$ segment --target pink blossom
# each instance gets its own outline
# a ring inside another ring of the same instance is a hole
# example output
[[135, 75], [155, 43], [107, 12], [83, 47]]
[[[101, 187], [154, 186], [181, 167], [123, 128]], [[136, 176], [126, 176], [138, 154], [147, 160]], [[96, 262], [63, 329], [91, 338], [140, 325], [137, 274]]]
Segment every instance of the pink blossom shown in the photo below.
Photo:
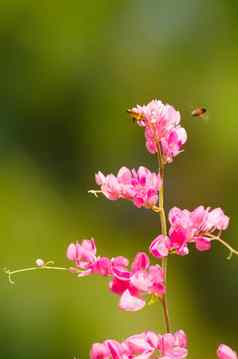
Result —
[[136, 311], [142, 309], [146, 303], [144, 296], [152, 294], [159, 297], [163, 296], [165, 292], [164, 273], [159, 265], [150, 265], [148, 256], [142, 252], [137, 254], [131, 266], [131, 270], [129, 270], [127, 266], [116, 265], [112, 262], [112, 280], [110, 283], [110, 290], [116, 294], [121, 296], [119, 304], [120, 308], [127, 311]]
[[212, 246], [211, 240], [205, 237], [196, 237], [195, 245], [197, 250], [200, 251], [207, 251], [211, 249], [211, 244]]
[[[185, 333], [181, 330], [173, 334], [168, 333], [161, 335], [151, 331], [146, 331], [142, 333], [131, 336], [126, 339], [121, 343], [114, 340], [105, 340], [102, 344], [98, 343], [93, 344], [90, 354], [90, 359], [134, 359], [132, 358], [143, 359], [153, 358], [162, 359], [185, 359], [188, 353], [187, 346], [187, 339]], [[225, 359], [229, 358], [221, 358]]]
[[132, 296], [128, 288], [122, 293], [119, 304], [119, 308], [120, 308], [126, 311], [137, 311], [141, 309], [145, 306], [146, 302], [142, 299], [139, 298], [135, 296]]
[[125, 350], [125, 351], [130, 358], [136, 357], [137, 358], [150, 358], [157, 348], [158, 342], [158, 335], [152, 332], [146, 332], [139, 334], [128, 337], [122, 344]]
[[170, 130], [168, 133], [165, 138], [162, 138], [161, 143], [162, 147], [162, 151], [165, 161], [168, 163], [172, 162], [174, 157], [176, 157], [181, 151], [182, 146], [186, 143], [187, 139], [187, 134], [185, 129], [179, 126]]
[[220, 359], [237, 359], [238, 357], [236, 352], [234, 351], [228, 346], [224, 344], [220, 344], [217, 350], [217, 357]]
[[97, 259], [93, 267], [93, 270], [94, 272], [103, 276], [107, 276], [111, 275], [111, 260], [109, 258], [105, 257], [97, 257]]
[[220, 231], [225, 230], [226, 230], [229, 224], [229, 220], [228, 216], [226, 216], [221, 208], [215, 208], [217, 209], [213, 209], [210, 213], [209, 211], [208, 217], [209, 229], [210, 231], [213, 227], [214, 228]]
[[118, 172], [116, 176], [112, 174], [105, 176], [99, 171], [95, 176], [96, 182], [101, 188], [102, 193], [109, 199], [112, 200], [125, 199], [133, 202], [135, 206], [139, 208], [141, 207], [150, 208], [156, 205], [158, 198], [158, 193], [161, 186], [161, 179], [159, 174], [153, 173], [148, 169], [146, 167], [140, 166], [137, 171], [134, 169], [130, 170], [126, 167], [122, 167]]
[[200, 251], [207, 251], [211, 249], [212, 241], [216, 239], [216, 236], [220, 235], [220, 231], [227, 229], [229, 222], [229, 217], [226, 216], [221, 208], [212, 209], [209, 207], [207, 208], [200, 206], [191, 211], [184, 209], [183, 210], [176, 207], [172, 208], [169, 212], [168, 218], [170, 223], [169, 237], [161, 235], [157, 236], [152, 242], [149, 249], [151, 254], [155, 257], [159, 259], [166, 256], [170, 253], [175, 253], [182, 256], [187, 255], [189, 252], [188, 244], [195, 243], [196, 249]]
[[122, 359], [123, 357], [123, 350], [122, 345], [118, 342], [114, 340], [106, 340], [105, 342], [105, 346], [106, 344], [108, 348], [112, 359]]
[[170, 250], [174, 250], [177, 254], [183, 256], [183, 255], [187, 255], [189, 252], [188, 246], [187, 246], [189, 238], [190, 232], [189, 230], [186, 230], [182, 227], [175, 227], [173, 231], [170, 231]]
[[94, 343], [91, 349], [90, 354], [90, 358], [93, 359], [106, 359], [110, 358], [110, 353], [106, 345], [98, 343]]
[[147, 104], [142, 106], [138, 105], [130, 110], [128, 111], [132, 117], [137, 120], [138, 125], [145, 128], [145, 133], [146, 147], [149, 152], [153, 154], [157, 152], [160, 145], [164, 162], [172, 162], [174, 157], [180, 153], [183, 146], [187, 140], [187, 135], [185, 129], [180, 126], [180, 113], [174, 109], [171, 105], [164, 104], [159, 100], [153, 100]]
[[199, 206], [192, 211], [184, 210], [175, 207], [170, 210], [169, 215], [169, 221], [171, 225], [169, 233], [171, 241], [171, 249], [176, 251], [177, 254], [188, 254], [188, 249], [187, 244], [193, 242], [195, 243], [196, 247], [199, 251], [205, 251], [211, 249], [212, 237], [213, 235], [215, 237], [216, 233], [227, 228], [229, 224], [229, 219], [224, 213], [222, 209], [220, 208], [211, 209], [210, 207], [206, 208], [202, 206]]
[[90, 352], [90, 359], [110, 359], [108, 358], [117, 359], [123, 359], [123, 358], [127, 359], [128, 357], [123, 355], [124, 350], [122, 344], [114, 340], [110, 339], [111, 340], [107, 340], [102, 343], [97, 343], [93, 344], [93, 345]]
[[156, 237], [152, 242], [149, 249], [151, 254], [155, 257], [161, 259], [159, 258], [165, 257], [169, 254], [170, 244], [170, 240], [168, 236], [160, 235]]
[[77, 242], [76, 244], [72, 243], [68, 246], [67, 251], [67, 255], [68, 259], [74, 261], [76, 267], [82, 271], [77, 275], [82, 276], [89, 275], [95, 273], [105, 276], [111, 275], [111, 262], [109, 258], [105, 257], [96, 257], [96, 245], [94, 239], [90, 240], [83, 240], [81, 244]]
[[68, 246], [67, 253], [67, 257], [75, 263], [75, 268], [71, 268], [71, 272], [76, 272], [80, 277], [90, 275], [97, 274], [111, 277], [109, 287], [112, 292], [120, 296], [119, 305], [120, 308], [127, 311], [136, 311], [141, 309], [146, 305], [145, 296], [152, 295], [152, 294], [160, 298], [165, 292], [164, 273], [159, 265], [150, 265], [149, 259], [146, 253], [140, 252], [136, 255], [131, 265], [131, 268], [128, 268], [129, 262], [127, 258], [120, 256], [110, 259], [107, 257], [101, 257], [96, 255], [97, 250], [95, 241], [92, 239], [90, 240], [83, 240], [82, 243], [72, 243]]
[[181, 359], [186, 358], [188, 353], [187, 346], [187, 339], [185, 333], [181, 330], [173, 334], [169, 333], [168, 333], [160, 337], [159, 345], [160, 351], [163, 357], [174, 359]]

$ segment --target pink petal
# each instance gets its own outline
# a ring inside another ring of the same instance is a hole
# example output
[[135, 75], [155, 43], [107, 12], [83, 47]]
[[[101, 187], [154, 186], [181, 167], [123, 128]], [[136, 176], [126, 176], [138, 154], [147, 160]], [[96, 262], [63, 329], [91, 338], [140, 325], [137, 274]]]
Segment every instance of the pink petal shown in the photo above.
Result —
[[151, 254], [155, 257], [160, 259], [160, 258], [168, 256], [170, 244], [170, 240], [169, 237], [163, 235], [159, 235], [154, 239], [150, 245], [149, 250]]
[[143, 207], [144, 203], [144, 199], [142, 197], [136, 196], [135, 196], [133, 201], [135, 206], [138, 208], [139, 208]]
[[119, 309], [120, 308], [126, 311], [137, 311], [141, 309], [146, 305], [145, 301], [137, 297], [135, 297], [131, 295], [129, 290], [126, 290], [122, 295], [120, 299], [119, 305]]
[[81, 246], [83, 248], [87, 250], [88, 251], [93, 252], [91, 253], [95, 255], [96, 253], [96, 244], [94, 239], [93, 238], [89, 240], [83, 240]]
[[159, 339], [157, 334], [151, 331], [147, 331], [146, 333], [145, 331], [146, 337], [146, 339], [150, 345], [152, 347], [156, 349], [157, 348], [159, 343]]
[[131, 274], [132, 273], [122, 267], [117, 267], [113, 266], [112, 269], [113, 276], [114, 276], [118, 279], [122, 281], [128, 281], [130, 278]]
[[110, 353], [106, 345], [99, 343], [94, 343], [91, 349], [90, 354], [90, 359], [108, 359], [110, 357]]
[[120, 183], [126, 184], [129, 184], [131, 180], [132, 176], [131, 172], [127, 167], [123, 167], [118, 171], [117, 178]]
[[130, 288], [130, 292], [135, 295], [136, 295], [138, 291], [134, 287], [132, 291], [132, 289], [129, 280], [127, 281], [123, 280], [123, 281], [119, 279], [115, 278], [114, 277], [110, 283], [109, 282], [109, 287], [112, 292], [118, 295], [122, 295], [125, 290]]
[[177, 224], [178, 220], [180, 220], [183, 215], [182, 210], [176, 207], [172, 207], [174, 208], [170, 209], [168, 216], [169, 221], [171, 225]]
[[184, 347], [186, 348], [188, 344], [187, 337], [184, 331], [182, 330], [180, 330], [174, 333], [174, 334], [176, 342], [180, 345], [178, 346]]
[[73, 243], [72, 243], [68, 246], [67, 251], [67, 258], [70, 260], [75, 260], [76, 256], [76, 245]]
[[139, 334], [128, 337], [125, 341], [124, 344], [126, 344], [126, 346], [131, 355], [135, 356], [136, 355], [144, 353], [145, 351], [147, 352], [152, 350], [151, 346], [148, 343], [146, 338], [145, 333], [141, 333], [143, 334]]
[[104, 184], [105, 180], [105, 177], [102, 172], [99, 171], [96, 175], [95, 173], [95, 179], [96, 183], [100, 186]]
[[148, 268], [150, 263], [149, 260], [149, 258], [147, 254], [143, 252], [138, 252], [140, 253], [137, 253], [131, 267], [132, 268], [132, 272], [136, 272], [142, 270], [144, 270]]
[[217, 225], [217, 229], [220, 230], [225, 230], [227, 229], [229, 225], [230, 219], [228, 216], [224, 215], [221, 219], [220, 217], [220, 220], [218, 224]]
[[177, 227], [171, 231], [170, 234], [171, 248], [175, 249], [179, 252], [185, 247], [188, 242], [190, 238], [190, 228], [188, 229], [186, 229], [182, 227]]
[[111, 259], [112, 265], [115, 267], [119, 266], [120, 267], [127, 267], [129, 263], [128, 259], [125, 257], [121, 256], [117, 256], [117, 257]]
[[237, 359], [238, 357], [236, 352], [234, 351], [228, 346], [224, 344], [222, 344], [218, 347], [217, 351], [217, 355], [219, 359]]
[[203, 237], [196, 237], [195, 241], [196, 249], [200, 251], [207, 251], [211, 249], [211, 240], [207, 239], [209, 238]]
[[111, 262], [109, 258], [105, 257], [98, 257], [96, 261], [93, 266], [93, 268], [94, 272], [103, 276], [107, 276], [111, 274]]
[[151, 285], [151, 281], [147, 272], [143, 271], [138, 271], [133, 274], [130, 280], [130, 283], [139, 291], [144, 292], [148, 292], [149, 289]]
[[111, 355], [110, 357], [113, 359], [121, 359], [121, 347], [120, 343], [116, 342], [118, 341], [112, 340], [106, 340], [105, 343], [107, 346], [109, 350]]

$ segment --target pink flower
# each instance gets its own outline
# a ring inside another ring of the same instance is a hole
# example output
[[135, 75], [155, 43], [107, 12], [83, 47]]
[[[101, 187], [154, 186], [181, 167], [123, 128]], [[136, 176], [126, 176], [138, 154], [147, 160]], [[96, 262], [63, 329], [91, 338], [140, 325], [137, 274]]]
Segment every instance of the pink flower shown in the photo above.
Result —
[[131, 271], [125, 266], [118, 265], [112, 262], [112, 280], [110, 283], [110, 290], [116, 294], [121, 296], [119, 304], [120, 308], [127, 311], [136, 311], [142, 309], [146, 303], [144, 296], [153, 294], [156, 296], [161, 297], [165, 292], [165, 288], [163, 271], [159, 265], [150, 265], [148, 256], [142, 252], [137, 254], [131, 266]]
[[120, 296], [119, 307], [124, 310], [129, 311], [136, 311], [142, 309], [146, 304], [144, 297], [152, 294], [160, 298], [165, 292], [164, 273], [159, 265], [150, 265], [149, 259], [146, 253], [140, 252], [135, 256], [130, 269], [128, 268], [129, 262], [127, 258], [120, 256], [110, 259], [107, 257], [96, 256], [96, 246], [95, 242], [92, 238], [91, 240], [83, 240], [82, 243], [72, 243], [68, 246], [67, 253], [67, 257], [75, 263], [75, 268], [71, 268], [71, 272], [77, 273], [79, 277], [96, 274], [104, 276], [110, 276], [111, 278], [109, 285], [110, 290], [114, 293]]
[[112, 359], [123, 359], [123, 350], [122, 345], [118, 342], [114, 340], [106, 340], [105, 342], [105, 346], [106, 344], [108, 348]]
[[187, 140], [187, 134], [184, 128], [183, 128], [179, 126], [170, 130], [168, 133], [165, 138], [162, 138], [161, 143], [162, 147], [162, 151], [164, 158], [167, 163], [170, 163], [174, 160], [172, 159], [177, 156], [181, 151], [181, 149], [186, 142]]
[[145, 128], [145, 133], [146, 147], [149, 152], [153, 154], [157, 152], [160, 145], [162, 151], [163, 159], [166, 163], [172, 162], [174, 157], [180, 153], [183, 146], [187, 140], [187, 135], [185, 129], [180, 126], [180, 113], [171, 106], [167, 104], [164, 105], [160, 100], [153, 100], [147, 104], [142, 106], [138, 105], [130, 110], [129, 111], [130, 115], [137, 121], [138, 125]]
[[185, 333], [181, 330], [173, 334], [169, 333], [168, 333], [160, 337], [159, 345], [158, 345], [163, 358], [166, 357], [166, 358], [175, 359], [181, 359], [186, 358], [188, 354], [187, 345], [187, 339]]
[[134, 169], [130, 170], [126, 167], [122, 167], [118, 172], [116, 176], [112, 174], [105, 176], [99, 171], [95, 176], [96, 182], [101, 188], [102, 193], [109, 199], [112, 200], [125, 199], [133, 202], [136, 207], [141, 208], [139, 207], [152, 208], [157, 203], [158, 199], [158, 193], [161, 186], [161, 179], [159, 173], [158, 174], [150, 172], [146, 167], [140, 166], [137, 171]]
[[90, 239], [92, 240], [84, 240], [83, 239], [82, 244], [76, 243], [77, 244], [72, 243], [68, 246], [67, 253], [67, 258], [75, 262], [76, 266], [82, 269], [87, 269], [90, 264], [96, 261], [96, 248], [94, 239]]
[[93, 266], [93, 272], [99, 274], [103, 276], [107, 276], [111, 275], [111, 260], [109, 258], [105, 257], [97, 257], [96, 261]]
[[229, 224], [229, 218], [226, 216], [221, 208], [215, 208], [217, 209], [213, 209], [208, 215], [208, 222], [209, 230], [213, 229], [214, 228], [218, 230], [226, 230]]
[[157, 347], [158, 343], [158, 335], [152, 332], [146, 332], [139, 334], [128, 337], [122, 344], [125, 349], [125, 351], [130, 358], [136, 357], [137, 358], [150, 358], [151, 356], [155, 351]]
[[180, 209], [176, 207], [172, 208], [169, 212], [168, 218], [170, 223], [169, 237], [161, 235], [157, 236], [152, 242], [149, 249], [151, 254], [155, 257], [159, 259], [166, 256], [170, 253], [175, 253], [182, 256], [186, 255], [190, 252], [188, 247], [189, 243], [195, 243], [196, 249], [200, 251], [207, 251], [211, 249], [212, 241], [216, 239], [216, 236], [220, 236], [220, 231], [227, 229], [229, 222], [229, 217], [226, 216], [221, 208], [210, 209], [210, 207], [206, 208], [202, 206], [199, 206], [192, 211]]
[[98, 343], [94, 343], [91, 349], [90, 354], [90, 358], [93, 359], [106, 359], [110, 358], [110, 353], [106, 345]]
[[190, 231], [185, 229], [182, 227], [175, 227], [173, 231], [170, 231], [170, 250], [174, 250], [177, 254], [183, 256], [183, 255], [187, 255], [189, 252], [189, 250], [187, 244], [189, 239], [190, 233]]
[[217, 350], [217, 357], [220, 359], [237, 359], [238, 357], [236, 352], [234, 351], [228, 346], [224, 344], [220, 344]]
[[146, 305], [145, 301], [135, 296], [132, 296], [129, 290], [130, 289], [126, 289], [121, 296], [119, 304], [119, 308], [120, 308], [126, 311], [137, 311], [141, 309]]
[[81, 244], [77, 242], [76, 244], [72, 243], [68, 246], [67, 251], [67, 255], [68, 259], [74, 261], [75, 265], [78, 269], [83, 270], [77, 275], [82, 276], [89, 275], [95, 273], [105, 276], [111, 275], [111, 262], [109, 258], [105, 257], [96, 257], [96, 245], [94, 239], [90, 240], [83, 240]]
[[[90, 359], [134, 359], [132, 358], [143, 359], [153, 358], [162, 359], [185, 359], [188, 353], [187, 346], [187, 339], [185, 333], [181, 330], [173, 334], [171, 333], [167, 333], [163, 335], [157, 334], [151, 331], [146, 331], [140, 334], [137, 334], [129, 337], [120, 343], [114, 340], [105, 340], [102, 344], [98, 343], [93, 344], [90, 354]], [[221, 358], [225, 359], [229, 358]]]
[[210, 207], [206, 208], [201, 205], [192, 211], [184, 210], [175, 207], [170, 210], [169, 215], [169, 221], [171, 226], [169, 231], [170, 243], [170, 250], [173, 251], [180, 255], [184, 255], [189, 253], [188, 246], [189, 243], [195, 243], [196, 247], [199, 251], [205, 251], [210, 250], [212, 242], [220, 232], [228, 227], [229, 223], [229, 218], [226, 216], [221, 208], [210, 209]]
[[197, 250], [200, 251], [207, 251], [211, 249], [211, 240], [205, 237], [196, 237], [195, 245]]
[[163, 235], [159, 235], [153, 240], [150, 246], [149, 250], [152, 255], [157, 258], [160, 259], [160, 258], [168, 256], [170, 248], [170, 241], [169, 237]]
[[90, 359], [110, 359], [108, 358], [117, 359], [121, 359], [125, 358], [126, 359], [128, 357], [123, 357], [122, 353], [124, 352], [122, 345], [118, 342], [114, 340], [107, 340], [103, 342], [105, 343], [97, 343], [93, 344], [93, 345], [90, 352]]

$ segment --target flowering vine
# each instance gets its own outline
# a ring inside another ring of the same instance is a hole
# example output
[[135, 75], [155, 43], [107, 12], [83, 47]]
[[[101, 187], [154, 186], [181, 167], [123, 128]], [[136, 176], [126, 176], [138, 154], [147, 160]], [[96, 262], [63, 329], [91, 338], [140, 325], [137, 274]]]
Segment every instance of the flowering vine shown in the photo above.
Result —
[[[213, 209], [200, 206], [191, 211], [174, 207], [168, 213], [169, 230], [167, 227], [167, 220], [164, 205], [165, 173], [166, 165], [172, 162], [177, 155], [182, 152], [187, 139], [187, 133], [180, 123], [180, 113], [171, 106], [158, 100], [154, 100], [146, 105], [134, 107], [128, 110], [129, 114], [140, 127], [144, 128], [145, 144], [149, 153], [155, 155], [158, 163], [158, 172], [151, 172], [148, 168], [141, 166], [136, 170], [121, 166], [116, 176], [112, 174], [104, 175], [100, 170], [95, 176], [96, 183], [100, 189], [88, 191], [97, 197], [101, 194], [113, 201], [123, 199], [132, 202], [137, 209], [143, 207], [159, 214], [161, 231], [151, 242], [148, 251], [152, 256], [161, 261], [161, 264], [151, 264], [148, 254], [144, 252], [137, 253], [130, 265], [128, 259], [123, 256], [118, 256], [113, 258], [97, 255], [96, 243], [94, 239], [85, 239], [80, 242], [68, 244], [66, 256], [74, 265], [67, 267], [58, 267], [51, 261], [46, 262], [41, 259], [37, 259], [33, 267], [14, 270], [5, 270], [11, 284], [14, 284], [13, 276], [18, 273], [39, 270], [53, 270], [66, 271], [79, 277], [91, 275], [101, 275], [109, 278], [108, 285], [111, 292], [119, 296], [119, 308], [128, 311], [139, 311], [146, 305], [157, 301], [161, 302], [165, 326], [165, 334], [160, 334], [150, 331], [146, 331], [140, 334], [133, 335], [121, 342], [110, 339], [106, 340], [102, 343], [94, 343], [90, 352], [90, 359], [145, 359], [149, 358], [172, 359], [184, 359], [188, 356], [187, 339], [186, 335], [182, 329], [172, 334], [167, 297], [167, 271], [169, 255], [189, 255], [189, 245], [194, 244], [197, 250], [202, 251], [210, 250], [214, 241], [220, 243], [229, 250], [229, 259], [233, 254], [238, 255], [237, 251], [221, 238], [223, 231], [229, 227], [229, 218], [220, 207]], [[238, 359], [236, 352], [225, 344], [220, 344], [217, 350], [217, 359]]]

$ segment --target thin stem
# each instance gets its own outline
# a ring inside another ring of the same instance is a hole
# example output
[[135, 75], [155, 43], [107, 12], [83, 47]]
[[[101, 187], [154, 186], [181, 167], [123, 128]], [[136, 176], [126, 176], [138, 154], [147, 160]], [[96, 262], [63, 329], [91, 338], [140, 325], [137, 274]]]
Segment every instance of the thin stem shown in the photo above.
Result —
[[99, 194], [103, 192], [100, 190], [89, 190], [88, 193], [92, 194], [96, 197], [98, 197], [98, 193]]
[[69, 269], [64, 267], [51, 266], [45, 265], [46, 266], [38, 267], [38, 266], [26, 268], [21, 269], [17, 270], [11, 271], [7, 269], [4, 270], [8, 277], [10, 284], [15, 284], [15, 283], [12, 278], [14, 275], [19, 273], [31, 271], [38, 270], [45, 270], [43, 269], [50, 270], [54, 270], [69, 271]]
[[236, 250], [232, 247], [226, 242], [219, 237], [213, 237], [214, 240], [216, 240], [222, 244], [230, 251], [230, 256], [229, 254], [228, 259], [230, 259], [233, 254], [238, 255], [238, 251]]
[[[164, 178], [165, 168], [162, 155], [161, 148], [159, 143], [157, 143], [157, 158], [159, 166], [160, 172], [161, 181], [162, 181], [161, 187], [159, 193], [159, 205], [160, 211], [159, 211], [161, 226], [161, 230], [162, 234], [166, 236], [167, 234], [167, 228], [166, 217], [164, 207]], [[167, 294], [165, 293], [161, 301], [162, 301], [163, 311], [166, 330], [168, 332], [170, 332], [170, 326], [169, 313], [167, 299]], [[162, 267], [164, 274], [166, 289], [167, 287], [167, 257], [162, 258]]]
[[224, 246], [230, 251], [230, 253], [227, 259], [231, 259], [231, 258], [233, 254], [238, 255], [238, 251], [236, 250], [226, 242], [220, 238], [221, 232], [220, 230], [217, 235], [214, 235], [210, 233], [206, 233], [205, 231], [204, 235], [208, 237], [212, 240], [216, 240], [222, 244]]

